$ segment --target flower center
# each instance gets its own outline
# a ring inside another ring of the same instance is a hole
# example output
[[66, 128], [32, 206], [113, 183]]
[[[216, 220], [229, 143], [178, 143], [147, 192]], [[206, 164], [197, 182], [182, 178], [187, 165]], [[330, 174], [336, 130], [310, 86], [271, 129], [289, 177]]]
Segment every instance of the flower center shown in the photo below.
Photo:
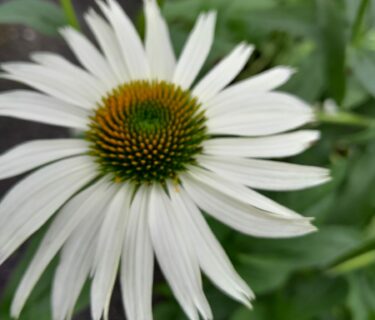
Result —
[[132, 180], [137, 183], [158, 181], [163, 182], [169, 178], [176, 179], [179, 172], [184, 171], [187, 165], [195, 163], [195, 156], [202, 151], [202, 143], [206, 138], [206, 119], [198, 101], [190, 93], [170, 83], [164, 82], [134, 81], [119, 87], [103, 99], [102, 103], [96, 110], [91, 119], [90, 129], [86, 133], [86, 137], [91, 144], [91, 153], [97, 160], [103, 174], [112, 174], [117, 182]]

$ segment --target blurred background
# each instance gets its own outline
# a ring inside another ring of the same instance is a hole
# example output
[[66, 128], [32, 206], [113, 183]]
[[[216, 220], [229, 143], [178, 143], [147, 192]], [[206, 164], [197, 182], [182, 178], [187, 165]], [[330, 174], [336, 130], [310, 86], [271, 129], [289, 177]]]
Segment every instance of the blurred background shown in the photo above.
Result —
[[[230, 300], [204, 279], [205, 289], [217, 320], [375, 320], [375, 45], [375, 0], [165, 0], [159, 2], [170, 26], [175, 48], [178, 53], [200, 11], [218, 9], [218, 22], [215, 45], [206, 67], [211, 67], [242, 40], [257, 45], [257, 50], [239, 78], [245, 78], [277, 65], [294, 66], [298, 71], [281, 90], [293, 93], [310, 103], [316, 110], [317, 122], [309, 127], [323, 131], [321, 140], [304, 154], [286, 161], [332, 168], [333, 181], [323, 186], [299, 192], [271, 193], [267, 195], [305, 215], [314, 217], [320, 232], [296, 239], [273, 240], [259, 239], [241, 235], [213, 221], [209, 221], [215, 233], [231, 258], [237, 270], [255, 291], [257, 297], [252, 312]], [[72, 2], [79, 21], [75, 20], [67, 5], [69, 0], [0, 0], [0, 61], [27, 60], [30, 53], [36, 51], [51, 51], [63, 54], [74, 61], [73, 56], [58, 34], [58, 27], [70, 24], [89, 34], [81, 18], [84, 11], [95, 4], [95, 0], [77, 0]], [[0, 319], [8, 320], [10, 302], [15, 289], [44, 231], [41, 230], [0, 268]], [[0, 117], [0, 153], [21, 142], [36, 139], [67, 137], [70, 133], [64, 129]], [[21, 320], [50, 320], [50, 286], [57, 258], [40, 281], [24, 311]], [[185, 318], [173, 297], [160, 272], [156, 270], [154, 292], [154, 312], [156, 320], [181, 320]], [[135, 22], [142, 35], [144, 26], [140, 0], [118, 0]], [[124, 320], [120, 293], [116, 287], [111, 304], [110, 320]], [[88, 291], [86, 287], [77, 306], [76, 320], [89, 320], [88, 303]], [[18, 179], [0, 181], [0, 198]], [[0, 92], [19, 87], [17, 83], [0, 80]]]

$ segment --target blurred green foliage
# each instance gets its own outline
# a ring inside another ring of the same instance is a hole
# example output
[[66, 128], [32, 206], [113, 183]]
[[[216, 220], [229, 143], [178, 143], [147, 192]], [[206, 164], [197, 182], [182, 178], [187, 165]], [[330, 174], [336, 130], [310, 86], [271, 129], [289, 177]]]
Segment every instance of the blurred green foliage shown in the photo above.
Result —
[[57, 6], [50, 1], [46, 0], [11, 0], [0, 5], [0, 24], [23, 24], [33, 28], [42, 33], [49, 35], [57, 35], [59, 27], [64, 26], [66, 22], [63, 11]]
[[[230, 256], [237, 270], [252, 287], [257, 295], [253, 311], [248, 310], [223, 295], [206, 280], [205, 286], [216, 320], [375, 320], [375, 85], [375, 0], [164, 0], [163, 11], [170, 25], [173, 39], [179, 53], [199, 13], [205, 10], [218, 9], [218, 22], [215, 45], [207, 64], [207, 69], [223, 57], [239, 42], [245, 41], [256, 44], [257, 50], [239, 78], [245, 78], [277, 65], [292, 65], [299, 71], [281, 90], [293, 93], [311, 103], [316, 109], [318, 120], [312, 127], [322, 131], [322, 140], [304, 154], [288, 160], [297, 163], [323, 166], [332, 168], [333, 181], [317, 188], [296, 192], [267, 194], [271, 197], [304, 215], [314, 217], [320, 232], [300, 238], [277, 240], [258, 239], [242, 235], [214, 221], [209, 221], [215, 233]], [[156, 283], [155, 288], [155, 320], [177, 320], [185, 318], [165, 283]], [[47, 308], [51, 275], [48, 271], [33, 296], [21, 319], [49, 319], [49, 315], [40, 316], [40, 308]], [[7, 310], [11, 295], [31, 252], [16, 272], [2, 303], [5, 307], [0, 313], [0, 319], [8, 319]], [[26, 19], [15, 14], [23, 23], [37, 22], [33, 27], [40, 28], [37, 11]], [[80, 308], [88, 302], [83, 298]], [[0, 6], [0, 24], [3, 10]], [[35, 3], [42, 1], [26, 0]]]

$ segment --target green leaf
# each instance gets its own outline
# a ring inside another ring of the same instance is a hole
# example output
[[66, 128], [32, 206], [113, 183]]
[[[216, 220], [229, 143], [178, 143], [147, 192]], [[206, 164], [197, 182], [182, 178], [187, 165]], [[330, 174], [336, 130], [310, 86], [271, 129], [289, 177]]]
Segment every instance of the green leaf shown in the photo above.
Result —
[[346, 45], [347, 41], [345, 33], [346, 32], [345, 23], [341, 9], [336, 0], [332, 0], [328, 1], [324, 0], [317, 0], [317, 13], [319, 18], [320, 36], [320, 43], [325, 61], [325, 67], [327, 78], [328, 92], [330, 96], [335, 99], [338, 104], [341, 104], [345, 95], [346, 81], [345, 69], [346, 59]]
[[246, 11], [246, 14], [240, 12], [232, 17], [239, 20], [243, 19], [247, 22], [248, 28], [271, 32], [272, 31], [282, 31], [294, 36], [299, 36], [316, 37], [317, 29], [315, 21], [313, 6], [310, 5], [310, 0], [304, 6], [299, 5], [281, 6], [275, 8], [260, 10], [254, 10]]
[[342, 256], [337, 258], [333, 263], [330, 271], [334, 274], [338, 274], [351, 272], [351, 271], [366, 267], [369, 265], [375, 264], [375, 239], [371, 239], [350, 251], [346, 253]]
[[352, 320], [373, 320], [375, 316], [375, 268], [370, 268], [364, 271], [354, 273], [348, 276], [348, 279], [350, 287], [350, 293], [348, 297], [348, 305], [352, 312]]
[[361, 238], [360, 234], [351, 228], [326, 226], [320, 229], [317, 233], [306, 236], [293, 239], [281, 239], [277, 240], [259, 239], [250, 239], [240, 236], [237, 237], [237, 241], [234, 245], [241, 253], [236, 258], [236, 266], [240, 273], [253, 288], [257, 294], [271, 291], [284, 284], [292, 272], [304, 268], [325, 268], [336, 259], [345, 253], [359, 245]]
[[282, 91], [286, 91], [294, 94], [307, 101], [311, 102], [315, 102], [319, 98], [323, 91], [325, 86], [325, 76], [323, 70], [324, 69], [318, 66], [321, 66], [323, 62], [323, 57], [319, 51], [315, 51], [307, 56], [296, 66], [297, 72], [281, 89]]
[[355, 75], [363, 87], [375, 98], [375, 83], [374, 79], [375, 71], [375, 53], [368, 51], [357, 49], [359, 50], [354, 50], [350, 51], [350, 63], [353, 69]]
[[42, 33], [49, 35], [57, 35], [58, 28], [67, 24], [63, 13], [59, 7], [46, 0], [12, 0], [0, 5], [0, 24], [22, 24], [33, 28]]

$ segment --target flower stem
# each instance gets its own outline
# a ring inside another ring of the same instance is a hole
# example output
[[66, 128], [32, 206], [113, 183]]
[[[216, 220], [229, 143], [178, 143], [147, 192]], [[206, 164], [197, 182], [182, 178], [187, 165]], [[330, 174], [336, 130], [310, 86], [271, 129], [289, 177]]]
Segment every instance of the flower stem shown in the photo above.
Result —
[[74, 7], [72, 3], [72, 0], [60, 0], [60, 3], [62, 7], [66, 18], [69, 25], [78, 30], [80, 30], [80, 26]]
[[351, 113], [347, 112], [340, 112], [332, 114], [322, 112], [318, 112], [317, 115], [317, 120], [322, 123], [331, 124], [344, 125], [349, 126], [353, 126], [366, 127], [364, 128], [375, 126], [375, 119], [369, 118]]
[[352, 37], [352, 44], [358, 44], [361, 38], [363, 29], [363, 22], [366, 12], [366, 10], [370, 2], [369, 0], [362, 0], [358, 8], [356, 19], [353, 26]]

